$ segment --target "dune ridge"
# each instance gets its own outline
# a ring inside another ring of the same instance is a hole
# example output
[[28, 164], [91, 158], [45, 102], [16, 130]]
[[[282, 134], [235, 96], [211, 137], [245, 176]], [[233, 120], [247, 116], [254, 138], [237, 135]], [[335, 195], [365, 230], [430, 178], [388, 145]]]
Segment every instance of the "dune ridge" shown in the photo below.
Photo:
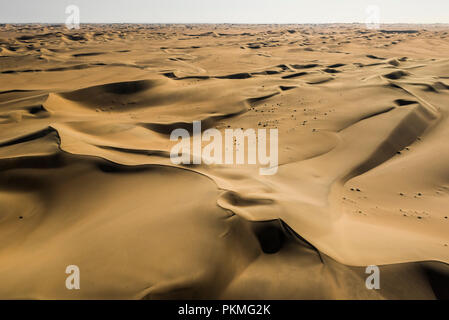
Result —
[[[36, 25], [5, 25], [0, 27], [0, 248], [0, 299], [169, 299], [173, 298], [286, 299], [432, 299], [449, 297], [449, 222], [446, 209], [449, 199], [448, 149], [444, 140], [448, 133], [449, 63], [447, 26], [387, 26], [381, 30], [365, 30], [359, 25], [286, 26], [190, 25], [85, 25], [81, 30], [69, 31], [60, 26]], [[260, 176], [255, 165], [174, 165], [170, 159], [170, 133], [179, 127], [192, 132], [193, 121], [202, 121], [202, 129], [279, 129], [279, 167], [276, 176]], [[80, 265], [83, 290], [68, 291], [64, 286], [66, 265]], [[381, 290], [366, 290], [365, 266], [378, 265], [381, 270]]]

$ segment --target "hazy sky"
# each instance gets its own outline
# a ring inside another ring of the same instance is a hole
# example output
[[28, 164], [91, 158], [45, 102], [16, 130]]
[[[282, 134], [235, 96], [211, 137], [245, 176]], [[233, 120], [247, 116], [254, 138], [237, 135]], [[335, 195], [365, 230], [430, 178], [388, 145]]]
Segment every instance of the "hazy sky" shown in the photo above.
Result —
[[0, 0], [0, 23], [25, 22], [61, 23], [66, 20], [65, 7], [70, 4], [79, 5], [81, 23], [98, 22], [182, 23], [294, 23], [365, 22], [367, 18], [366, 8], [371, 5], [377, 5], [380, 9], [380, 23], [449, 23], [449, 0]]

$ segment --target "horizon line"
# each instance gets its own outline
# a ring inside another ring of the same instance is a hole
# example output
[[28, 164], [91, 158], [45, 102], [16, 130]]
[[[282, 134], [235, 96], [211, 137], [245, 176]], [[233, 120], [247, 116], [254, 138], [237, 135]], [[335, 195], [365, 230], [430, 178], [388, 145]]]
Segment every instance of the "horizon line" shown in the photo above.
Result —
[[[137, 24], [160, 25], [164, 24], [175, 25], [242, 25], [325, 25], [338, 24], [343, 25], [360, 24], [365, 25], [365, 22], [309, 22], [305, 23], [285, 22], [220, 22], [216, 23], [212, 22], [129, 22], [123, 21], [125, 22], [80, 22], [80, 25], [87, 24]], [[449, 22], [391, 22], [387, 23], [379, 23], [380, 26], [385, 25], [449, 25]], [[7, 22], [0, 21], [0, 24], [34, 24], [57, 25], [63, 25], [66, 23], [64, 22]]]

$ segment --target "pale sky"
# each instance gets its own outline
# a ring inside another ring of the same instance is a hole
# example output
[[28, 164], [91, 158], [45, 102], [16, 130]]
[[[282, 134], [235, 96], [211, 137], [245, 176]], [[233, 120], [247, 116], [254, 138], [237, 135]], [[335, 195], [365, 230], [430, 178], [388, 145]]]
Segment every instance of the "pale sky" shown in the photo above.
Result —
[[121, 22], [134, 23], [299, 23], [325, 23], [338, 22], [342, 23], [365, 22], [368, 16], [366, 9], [371, 5], [377, 5], [380, 10], [380, 23], [449, 23], [449, 0], [0, 0], [0, 23], [27, 23], [31, 22], [52, 23], [63, 23], [66, 19], [65, 9], [67, 5], [74, 4], [80, 8], [80, 17], [81, 23], [117, 23]]

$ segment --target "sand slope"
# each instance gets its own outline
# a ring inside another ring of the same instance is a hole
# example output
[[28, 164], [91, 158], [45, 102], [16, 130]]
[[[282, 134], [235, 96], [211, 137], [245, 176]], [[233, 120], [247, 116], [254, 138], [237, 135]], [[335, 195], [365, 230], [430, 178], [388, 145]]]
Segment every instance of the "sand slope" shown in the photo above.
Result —
[[[77, 31], [69, 31], [60, 26], [0, 26], [0, 283], [0, 298], [63, 299], [217, 298], [356, 299], [448, 298], [449, 276], [449, 175], [447, 138], [449, 134], [449, 39], [447, 26], [386, 26], [381, 30], [366, 30], [360, 25], [287, 26], [227, 26], [87, 25]], [[170, 160], [170, 133], [177, 128], [192, 129], [192, 122], [199, 119], [206, 128], [277, 128], [279, 132], [279, 170], [275, 176], [260, 176], [255, 165], [174, 165]], [[365, 267], [372, 264], [381, 266], [381, 290], [365, 289]], [[66, 265], [77, 264], [81, 271], [81, 291], [65, 289]]]

